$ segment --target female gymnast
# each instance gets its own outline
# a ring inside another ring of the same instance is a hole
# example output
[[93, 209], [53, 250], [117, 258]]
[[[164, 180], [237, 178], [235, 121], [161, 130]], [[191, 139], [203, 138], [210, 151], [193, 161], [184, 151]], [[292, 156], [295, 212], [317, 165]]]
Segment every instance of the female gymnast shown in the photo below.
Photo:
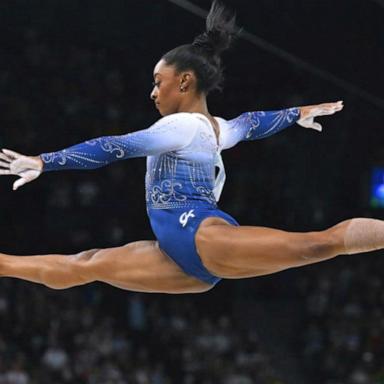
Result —
[[[304, 233], [295, 233], [263, 227], [241, 226], [230, 216], [219, 209], [217, 204], [225, 179], [225, 172], [220, 153], [242, 141], [254, 140], [272, 135], [296, 123], [304, 127], [321, 131], [321, 125], [314, 121], [314, 117], [333, 114], [343, 108], [342, 102], [329, 103], [265, 112], [246, 112], [231, 120], [211, 116], [208, 110], [206, 99], [209, 92], [219, 87], [222, 80], [220, 55], [229, 45], [236, 32], [235, 17], [215, 0], [206, 19], [206, 31], [194, 39], [193, 43], [180, 46], [166, 53], [154, 67], [154, 86], [151, 97], [163, 118], [147, 129], [119, 136], [106, 136], [90, 140], [60, 151], [28, 157], [4, 148], [0, 154], [0, 175], [19, 175], [13, 186], [14, 190], [38, 177], [43, 172], [73, 169], [91, 169], [101, 167], [115, 161], [135, 157], [147, 157], [146, 188], [147, 213], [157, 241], [139, 241], [115, 248], [87, 250], [73, 255], [52, 254], [48, 255], [22, 256], [0, 254], [0, 275], [22, 279], [42, 284], [55, 289], [62, 289], [97, 281], [101, 281], [123, 289], [145, 292], [184, 293], [203, 292], [209, 290], [222, 278], [235, 279], [260, 276], [333, 258], [342, 254], [350, 254], [384, 248], [384, 221], [362, 218], [354, 218], [322, 231]], [[220, 171], [215, 175], [216, 166]]]

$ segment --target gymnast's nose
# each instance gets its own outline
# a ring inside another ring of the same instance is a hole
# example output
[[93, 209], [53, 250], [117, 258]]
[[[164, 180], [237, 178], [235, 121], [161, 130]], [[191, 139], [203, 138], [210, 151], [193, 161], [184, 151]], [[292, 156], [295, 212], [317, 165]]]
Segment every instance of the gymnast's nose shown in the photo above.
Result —
[[157, 97], [157, 93], [156, 88], [155, 86], [150, 94], [150, 98], [155, 101]]

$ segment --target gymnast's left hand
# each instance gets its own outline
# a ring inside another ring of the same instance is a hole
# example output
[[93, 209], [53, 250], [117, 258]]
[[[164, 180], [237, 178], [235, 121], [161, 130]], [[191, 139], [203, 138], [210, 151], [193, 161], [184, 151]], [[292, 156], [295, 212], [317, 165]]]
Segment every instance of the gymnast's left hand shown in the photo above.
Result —
[[339, 102], [326, 103], [315, 105], [306, 106], [300, 107], [300, 117], [297, 123], [301, 126], [308, 128], [314, 129], [320, 132], [322, 131], [322, 127], [319, 123], [314, 121], [314, 118], [320, 116], [331, 115], [343, 109], [343, 101], [337, 101]]
[[16, 152], [6, 149], [2, 149], [0, 153], [0, 175], [15, 175], [20, 177], [16, 180], [13, 185], [13, 189], [14, 191], [23, 185], [34, 180], [39, 177], [42, 172], [43, 167], [43, 163], [40, 157], [26, 156], [20, 154]]

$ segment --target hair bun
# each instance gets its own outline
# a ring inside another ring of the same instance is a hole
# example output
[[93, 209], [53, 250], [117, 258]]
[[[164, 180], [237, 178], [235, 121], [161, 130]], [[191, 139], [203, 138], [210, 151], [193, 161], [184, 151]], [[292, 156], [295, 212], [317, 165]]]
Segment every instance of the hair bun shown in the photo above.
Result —
[[195, 38], [192, 44], [193, 46], [197, 47], [208, 54], [214, 56], [219, 56], [221, 52], [227, 49], [230, 45], [233, 38], [238, 32], [235, 22], [235, 15], [231, 13], [221, 4], [216, 0], [212, 4], [212, 5], [206, 20], [206, 31]]
[[225, 7], [215, 0], [212, 4], [206, 20], [206, 31], [195, 38], [192, 44], [184, 44], [173, 49], [164, 54], [162, 58], [167, 65], [173, 65], [177, 73], [188, 70], [193, 70], [196, 76], [196, 89], [198, 93], [204, 92], [207, 96], [213, 89], [221, 90], [224, 77], [223, 72], [220, 53], [229, 47], [232, 40], [240, 31], [235, 24], [235, 16], [233, 12], [228, 11]]

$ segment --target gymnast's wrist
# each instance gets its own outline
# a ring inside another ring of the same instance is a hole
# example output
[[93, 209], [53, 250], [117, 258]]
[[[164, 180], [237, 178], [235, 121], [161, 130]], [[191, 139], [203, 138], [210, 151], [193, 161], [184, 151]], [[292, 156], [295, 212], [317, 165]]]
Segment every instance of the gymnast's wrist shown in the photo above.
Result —
[[298, 113], [298, 120], [302, 118], [303, 112], [303, 107], [297, 107]]
[[41, 157], [42, 156], [32, 156], [32, 159], [36, 161], [37, 167], [36, 169], [40, 171], [41, 172], [45, 171], [44, 170], [44, 163]]

